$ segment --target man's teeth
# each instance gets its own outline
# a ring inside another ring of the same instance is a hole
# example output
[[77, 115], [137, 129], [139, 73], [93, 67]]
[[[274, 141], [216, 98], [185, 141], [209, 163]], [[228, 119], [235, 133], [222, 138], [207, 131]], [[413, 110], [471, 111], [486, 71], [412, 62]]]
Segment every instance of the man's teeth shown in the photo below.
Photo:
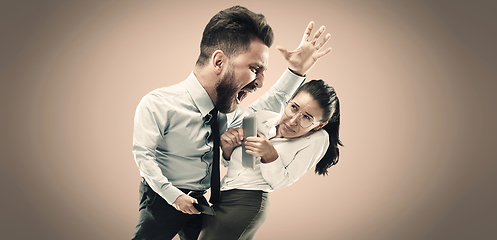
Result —
[[242, 90], [244, 89], [240, 90], [238, 94], [237, 95], [237, 99], [240, 103], [242, 101], [245, 96], [252, 92], [253, 91], [247, 90]]
[[237, 100], [240, 101], [241, 101], [243, 97], [245, 94], [245, 92], [244, 91], [240, 91], [237, 95]]

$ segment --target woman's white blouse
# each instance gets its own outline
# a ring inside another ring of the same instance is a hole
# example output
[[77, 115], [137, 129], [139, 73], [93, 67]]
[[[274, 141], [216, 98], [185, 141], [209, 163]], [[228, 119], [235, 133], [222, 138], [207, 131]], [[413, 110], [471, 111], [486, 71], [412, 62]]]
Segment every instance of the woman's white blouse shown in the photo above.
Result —
[[[258, 157], [254, 169], [250, 168], [246, 168], [242, 166], [242, 148], [241, 146], [234, 149], [229, 162], [223, 161], [224, 165], [228, 166], [228, 170], [221, 183], [221, 190], [224, 191], [232, 189], [259, 190], [270, 192], [293, 184], [309, 170], [313, 168], [316, 164], [324, 155], [329, 145], [329, 138], [327, 132], [322, 129], [294, 139], [276, 138], [270, 140], [277, 151], [279, 156], [276, 160], [270, 163], [262, 163]], [[269, 139], [276, 135], [276, 128], [281, 117], [280, 114], [268, 111], [259, 111], [257, 127], [260, 132]]]

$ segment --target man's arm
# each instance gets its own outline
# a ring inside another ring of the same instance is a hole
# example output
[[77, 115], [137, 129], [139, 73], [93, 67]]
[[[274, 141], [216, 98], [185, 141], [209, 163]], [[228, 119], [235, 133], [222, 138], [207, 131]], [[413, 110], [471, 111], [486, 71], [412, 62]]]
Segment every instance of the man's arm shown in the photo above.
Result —
[[278, 46], [277, 48], [282, 54], [287, 64], [288, 68], [272, 88], [253, 103], [244, 111], [238, 109], [235, 113], [230, 125], [230, 127], [239, 127], [244, 116], [256, 111], [265, 110], [276, 112], [281, 112], [284, 108], [286, 103], [297, 89], [305, 81], [305, 75], [315, 64], [318, 60], [331, 52], [331, 47], [323, 51], [320, 51], [330, 38], [330, 34], [328, 34], [318, 43], [319, 38], [326, 31], [324, 26], [320, 27], [316, 33], [311, 38], [311, 33], [314, 27], [314, 22], [311, 21], [305, 30], [300, 44], [295, 50], [291, 51], [286, 50], [284, 47]]
[[156, 159], [156, 149], [164, 134], [167, 122], [167, 109], [168, 105], [158, 96], [153, 94], [147, 94], [140, 102], [135, 113], [133, 139], [133, 152], [136, 163], [140, 171], [140, 175], [144, 178], [150, 187], [170, 204], [180, 211], [191, 214], [200, 214], [192, 205], [196, 200], [186, 195], [180, 190], [172, 185], [166, 176], [163, 175]]

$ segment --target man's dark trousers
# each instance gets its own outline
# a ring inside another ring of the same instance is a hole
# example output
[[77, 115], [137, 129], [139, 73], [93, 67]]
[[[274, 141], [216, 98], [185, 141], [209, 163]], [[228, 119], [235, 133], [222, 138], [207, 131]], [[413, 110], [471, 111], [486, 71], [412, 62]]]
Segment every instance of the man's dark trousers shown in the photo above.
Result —
[[152, 240], [161, 239], [159, 240], [172, 239], [177, 233], [182, 240], [196, 240], [201, 230], [202, 218], [202, 214], [186, 214], [179, 211], [165, 201], [162, 197], [152, 190], [144, 180], [142, 180], [139, 190], [140, 198], [138, 223], [135, 230], [132, 240]]

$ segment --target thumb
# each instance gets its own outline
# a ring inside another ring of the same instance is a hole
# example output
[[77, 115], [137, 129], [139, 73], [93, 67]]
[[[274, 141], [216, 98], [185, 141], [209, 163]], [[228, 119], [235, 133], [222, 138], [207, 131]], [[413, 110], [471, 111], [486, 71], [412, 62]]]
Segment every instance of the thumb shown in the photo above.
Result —
[[280, 51], [280, 53], [284, 56], [282, 57], [288, 58], [289, 53], [287, 49], [282, 46], [277, 46], [276, 49]]
[[265, 137], [261, 132], [257, 131], [257, 137], [259, 137], [265, 139]]

